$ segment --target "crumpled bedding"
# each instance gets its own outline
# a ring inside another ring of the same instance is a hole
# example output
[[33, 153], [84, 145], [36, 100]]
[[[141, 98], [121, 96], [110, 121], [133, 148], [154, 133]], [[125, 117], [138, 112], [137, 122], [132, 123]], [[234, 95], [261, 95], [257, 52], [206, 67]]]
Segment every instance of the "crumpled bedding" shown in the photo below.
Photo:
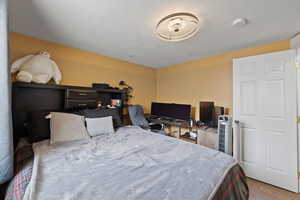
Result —
[[33, 166], [33, 154], [32, 145], [25, 140], [27, 139], [21, 138], [17, 146], [15, 154], [14, 172], [15, 176], [13, 178], [9, 183], [6, 191], [5, 200], [22, 200], [25, 193], [27, 187], [31, 179]]
[[181, 200], [185, 199], [194, 200], [203, 200], [212, 199], [214, 195], [226, 174], [236, 163], [233, 158], [223, 153], [173, 138], [155, 134], [137, 127], [122, 127], [114, 134], [100, 136], [87, 141], [80, 141], [62, 144], [50, 145], [48, 140], [33, 144], [33, 147], [35, 156], [32, 177], [25, 193], [24, 200], [35, 200], [39, 199], [48, 200], [52, 199], [71, 200], [75, 199], [128, 200]]

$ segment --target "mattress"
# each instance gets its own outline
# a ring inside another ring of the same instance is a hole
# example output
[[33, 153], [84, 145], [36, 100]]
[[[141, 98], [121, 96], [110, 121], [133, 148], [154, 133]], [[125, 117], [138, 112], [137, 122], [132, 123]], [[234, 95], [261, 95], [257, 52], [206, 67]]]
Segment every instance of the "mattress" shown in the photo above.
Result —
[[172, 138], [151, 133], [136, 127], [125, 127], [118, 130], [115, 135], [102, 136], [89, 141], [71, 143], [66, 145], [49, 145], [48, 140], [33, 145], [35, 157], [29, 156], [33, 154], [32, 148], [27, 148], [22, 152], [26, 157], [18, 168], [18, 172], [10, 184], [5, 200], [38, 199], [95, 199], [96, 196], [100, 199], [179, 199], [202, 200], [206, 199], [219, 200], [246, 200], [249, 196], [245, 176], [240, 166], [230, 157], [225, 154], [203, 147]]

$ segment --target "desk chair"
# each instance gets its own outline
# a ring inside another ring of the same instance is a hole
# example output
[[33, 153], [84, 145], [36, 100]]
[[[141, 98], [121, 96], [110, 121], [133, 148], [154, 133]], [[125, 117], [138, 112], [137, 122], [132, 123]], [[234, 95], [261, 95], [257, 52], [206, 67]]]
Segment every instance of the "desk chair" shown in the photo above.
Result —
[[149, 123], [146, 119], [144, 115], [144, 111], [141, 105], [132, 105], [128, 107], [129, 116], [131, 121], [134, 126], [138, 126], [142, 128], [147, 130], [151, 130], [153, 132], [158, 133], [163, 135], [167, 135], [167, 134], [164, 130], [163, 132], [163, 127], [161, 124], [157, 124]]

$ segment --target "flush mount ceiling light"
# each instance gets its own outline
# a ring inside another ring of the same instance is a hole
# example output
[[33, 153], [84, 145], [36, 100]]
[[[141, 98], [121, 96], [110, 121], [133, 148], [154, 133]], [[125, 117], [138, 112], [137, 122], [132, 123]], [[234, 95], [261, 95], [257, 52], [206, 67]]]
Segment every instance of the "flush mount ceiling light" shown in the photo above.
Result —
[[176, 13], [167, 16], [161, 20], [159, 22], [156, 27], [156, 32], [160, 39], [167, 41], [180, 41], [188, 39], [195, 35], [198, 31], [200, 27], [200, 22], [198, 18], [194, 15], [189, 13]]
[[239, 18], [235, 20], [232, 22], [232, 26], [234, 27], [238, 27], [241, 28], [247, 25], [248, 25], [249, 21], [248, 19], [244, 18]]

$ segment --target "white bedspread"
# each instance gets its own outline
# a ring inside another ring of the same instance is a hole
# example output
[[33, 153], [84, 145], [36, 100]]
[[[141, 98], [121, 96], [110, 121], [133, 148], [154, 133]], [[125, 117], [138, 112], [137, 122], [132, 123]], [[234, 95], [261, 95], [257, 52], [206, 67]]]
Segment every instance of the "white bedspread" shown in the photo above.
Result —
[[50, 145], [48, 140], [33, 145], [35, 155], [33, 173], [31, 181], [26, 191], [24, 200], [121, 200], [206, 200], [212, 198], [218, 186], [222, 181], [227, 172], [235, 163], [233, 158], [222, 153], [197, 145], [192, 144], [170, 137], [154, 134], [137, 127], [125, 127], [120, 129], [114, 134], [99, 137], [86, 141], [79, 141], [65, 144], [55, 145]]

